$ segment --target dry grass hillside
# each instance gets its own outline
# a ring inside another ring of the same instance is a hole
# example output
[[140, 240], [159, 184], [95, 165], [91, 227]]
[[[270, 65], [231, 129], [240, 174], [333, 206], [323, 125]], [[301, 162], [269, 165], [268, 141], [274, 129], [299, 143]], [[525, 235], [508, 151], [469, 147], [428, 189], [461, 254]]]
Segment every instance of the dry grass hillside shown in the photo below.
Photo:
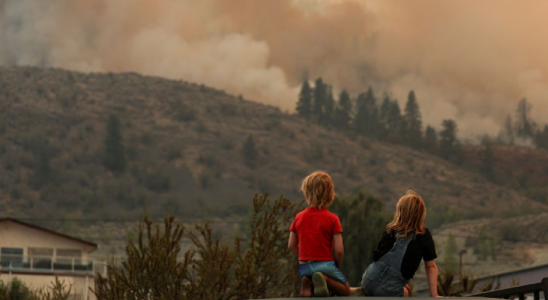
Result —
[[[480, 176], [465, 171], [439, 158], [405, 148], [360, 138], [352, 139], [307, 122], [276, 108], [245, 100], [217, 90], [194, 84], [135, 74], [86, 74], [54, 69], [24, 68], [1, 68], [0, 74], [0, 207], [3, 215], [48, 219], [73, 218], [129, 218], [141, 213], [145, 203], [149, 213], [157, 216], [169, 213], [188, 218], [218, 217], [222, 218], [245, 215], [252, 196], [255, 192], [269, 191], [275, 195], [282, 193], [294, 200], [300, 200], [299, 185], [303, 177], [311, 171], [322, 169], [332, 174], [339, 194], [365, 189], [392, 205], [407, 189], [414, 189], [423, 195], [429, 204], [431, 220], [440, 223], [485, 216], [515, 215], [547, 209], [545, 205], [530, 200], [509, 189], [492, 184]], [[123, 174], [111, 174], [102, 165], [106, 120], [113, 113], [120, 119], [127, 166]], [[243, 143], [251, 134], [259, 152], [256, 168], [246, 167], [242, 154]], [[43, 164], [37, 153], [48, 153], [48, 181], [38, 187], [32, 183]]]
[[[507, 146], [497, 145], [492, 147], [494, 162], [493, 166], [495, 173], [492, 180], [497, 184], [513, 188], [532, 200], [539, 202], [548, 204], [548, 152], [545, 150], [540, 150], [529, 147]], [[464, 151], [468, 167], [472, 169], [477, 169], [481, 168], [482, 160], [485, 154], [485, 146], [466, 146]]]

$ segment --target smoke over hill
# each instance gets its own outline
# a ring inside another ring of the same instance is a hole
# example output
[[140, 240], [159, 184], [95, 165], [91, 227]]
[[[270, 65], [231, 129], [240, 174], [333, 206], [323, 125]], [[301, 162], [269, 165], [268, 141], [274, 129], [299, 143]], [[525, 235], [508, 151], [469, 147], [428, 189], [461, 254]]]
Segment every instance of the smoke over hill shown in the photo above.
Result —
[[548, 8], [548, 2], [537, 0], [436, 1], [432, 0], [402, 1], [337, 0], [327, 1], [299, 0], [256, 1], [248, 0], [107, 0], [85, 1], [55, 0], [0, 0], [0, 64], [50, 66], [82, 71], [130, 71], [203, 83], [286, 109], [293, 109], [302, 78], [322, 76], [338, 89], [346, 88], [355, 93], [365, 90], [371, 84], [377, 92], [390, 91], [402, 104], [409, 89], [416, 90], [425, 122], [438, 126], [445, 117], [458, 120], [462, 135], [471, 136], [483, 133], [497, 134], [506, 114], [512, 112], [520, 97], [528, 97], [534, 107], [533, 118], [540, 122], [548, 122], [547, 82], [548, 61], [545, 57], [548, 44], [541, 31], [548, 23], [543, 14]]

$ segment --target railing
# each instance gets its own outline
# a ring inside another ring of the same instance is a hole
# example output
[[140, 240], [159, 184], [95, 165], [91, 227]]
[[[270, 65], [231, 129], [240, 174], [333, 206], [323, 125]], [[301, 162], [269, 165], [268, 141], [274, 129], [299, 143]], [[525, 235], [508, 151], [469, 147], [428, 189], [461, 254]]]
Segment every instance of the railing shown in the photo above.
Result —
[[541, 282], [530, 284], [523, 285], [509, 288], [496, 290], [485, 292], [469, 295], [466, 297], [477, 297], [498, 298], [511, 299], [509, 298], [518, 296], [520, 300], [525, 300], [525, 295], [530, 294], [534, 294], [534, 300], [540, 300], [540, 292], [542, 291], [544, 294], [544, 299], [548, 300], [548, 278], [544, 278]]
[[35, 272], [39, 273], [48, 272], [55, 272], [88, 274], [92, 274], [98, 271], [101, 272], [103, 268], [98, 269], [93, 267], [97, 267], [92, 259], [87, 259], [85, 260], [80, 257], [63, 257], [41, 256], [31, 256], [9, 255], [1, 255], [0, 260], [1, 271], [10, 271]]

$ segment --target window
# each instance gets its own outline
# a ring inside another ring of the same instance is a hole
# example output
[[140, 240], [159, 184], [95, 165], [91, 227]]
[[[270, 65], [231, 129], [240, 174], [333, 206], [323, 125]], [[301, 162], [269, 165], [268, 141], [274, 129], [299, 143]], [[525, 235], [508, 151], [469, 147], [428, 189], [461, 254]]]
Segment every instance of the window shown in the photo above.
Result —
[[2, 247], [0, 250], [0, 262], [3, 267], [7, 267], [11, 266], [12, 268], [16, 268], [23, 267], [23, 249], [21, 248], [6, 248]]
[[82, 263], [81, 259], [82, 255], [82, 250], [78, 249], [56, 249], [56, 261], [54, 266], [56, 270], [78, 270], [82, 269]]
[[53, 249], [51, 248], [37, 248], [29, 247], [28, 249], [28, 253], [29, 259], [32, 264], [32, 268], [35, 269], [51, 269], [52, 267]]

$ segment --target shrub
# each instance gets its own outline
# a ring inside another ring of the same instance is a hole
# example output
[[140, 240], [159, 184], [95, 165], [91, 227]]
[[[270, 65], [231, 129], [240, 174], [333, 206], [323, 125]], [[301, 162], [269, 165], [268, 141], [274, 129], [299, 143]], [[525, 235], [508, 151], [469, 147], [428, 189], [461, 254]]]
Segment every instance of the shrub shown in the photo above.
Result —
[[324, 151], [322, 145], [319, 143], [313, 143], [308, 147], [306, 147], [303, 151], [303, 156], [305, 160], [309, 163], [313, 163], [322, 160], [324, 156]]
[[187, 122], [192, 121], [196, 119], [196, 111], [192, 108], [188, 106], [181, 103], [177, 106], [177, 107], [175, 111], [174, 119], [178, 121], [185, 122]]
[[0, 300], [62, 300], [75, 299], [73, 295], [71, 295], [72, 286], [67, 286], [64, 281], [59, 281], [57, 277], [55, 279], [48, 288], [44, 288], [33, 290], [26, 286], [22, 281], [15, 277], [8, 283], [0, 282]]
[[250, 168], [255, 168], [258, 157], [258, 151], [254, 140], [252, 136], [250, 134], [244, 143], [242, 150], [242, 154], [244, 161], [245, 165]]
[[377, 248], [377, 244], [380, 240], [385, 227], [390, 218], [385, 211], [383, 202], [379, 199], [361, 192], [358, 194], [336, 199], [330, 209], [339, 216], [342, 226], [345, 230], [343, 242], [344, 242], [345, 256], [341, 267], [342, 271], [347, 277], [351, 286], [359, 285], [363, 272], [371, 262], [371, 253]]
[[182, 153], [182, 149], [180, 146], [176, 145], [173, 144], [173, 145], [166, 146], [164, 149], [165, 156], [167, 161], [170, 162], [172, 161], [183, 157]]
[[299, 207], [283, 196], [271, 203], [267, 194], [253, 198], [253, 214], [250, 221], [249, 243], [243, 248], [242, 239], [236, 238], [232, 247], [223, 243], [207, 223], [195, 225], [187, 234], [194, 247], [182, 254], [181, 244], [186, 229], [182, 223], [176, 223], [174, 217], [166, 218], [162, 226], [156, 225], [145, 215], [136, 229], [134, 235], [130, 235], [127, 242], [126, 251], [127, 258], [118, 265], [112, 258], [107, 265], [107, 276], [97, 274], [94, 292], [99, 300], [131, 299], [257, 299], [294, 296], [298, 293], [299, 279], [297, 268], [298, 262], [287, 249], [288, 227]]

